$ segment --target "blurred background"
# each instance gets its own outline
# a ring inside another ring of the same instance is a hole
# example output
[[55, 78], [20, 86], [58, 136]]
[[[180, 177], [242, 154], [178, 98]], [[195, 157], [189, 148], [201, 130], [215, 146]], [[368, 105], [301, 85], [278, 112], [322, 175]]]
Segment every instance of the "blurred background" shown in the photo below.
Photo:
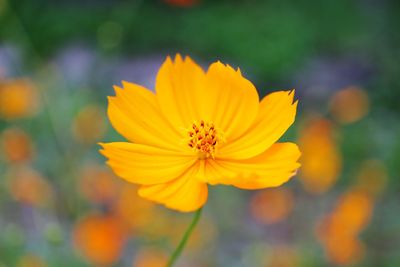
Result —
[[94, 1], [0, 0], [0, 267], [74, 267], [95, 266], [162, 267], [191, 220], [191, 215], [173, 212], [137, 197], [135, 186], [116, 178], [104, 164], [105, 159], [99, 155], [97, 142], [123, 140], [110, 126], [106, 116], [106, 96], [113, 94], [112, 86], [126, 80], [153, 88], [157, 70], [167, 55], [187, 54], [205, 67], [216, 59], [240, 68], [245, 76], [255, 83], [261, 96], [276, 90], [296, 88], [296, 95], [300, 99], [297, 120], [283, 139], [297, 141], [303, 151], [301, 172], [283, 187], [256, 191], [246, 191], [224, 186], [212, 187], [202, 219], [177, 266], [203, 267], [224, 266], [237, 267], [400, 266], [400, 176], [400, 80], [399, 76], [400, 48], [400, 2], [395, 0], [333, 1], [223, 0]]

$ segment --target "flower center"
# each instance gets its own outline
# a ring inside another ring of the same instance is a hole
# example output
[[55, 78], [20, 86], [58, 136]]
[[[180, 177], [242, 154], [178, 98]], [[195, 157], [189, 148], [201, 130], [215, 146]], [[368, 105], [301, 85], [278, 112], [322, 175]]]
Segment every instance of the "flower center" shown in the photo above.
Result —
[[194, 122], [188, 131], [189, 140], [188, 142], [188, 146], [198, 153], [199, 159], [214, 158], [217, 145], [223, 141], [221, 132], [217, 130], [212, 122], [208, 123], [201, 120], [200, 123]]

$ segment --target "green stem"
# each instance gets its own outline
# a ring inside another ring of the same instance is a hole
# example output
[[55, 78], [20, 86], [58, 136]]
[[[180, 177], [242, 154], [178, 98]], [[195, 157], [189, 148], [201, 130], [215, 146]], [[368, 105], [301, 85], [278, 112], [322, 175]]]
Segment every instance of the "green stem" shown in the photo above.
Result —
[[193, 219], [191, 223], [187, 229], [184, 235], [179, 244], [171, 256], [168, 262], [167, 267], [172, 267], [181, 254], [188, 240], [197, 224], [201, 216], [202, 208], [199, 208], [194, 215]]

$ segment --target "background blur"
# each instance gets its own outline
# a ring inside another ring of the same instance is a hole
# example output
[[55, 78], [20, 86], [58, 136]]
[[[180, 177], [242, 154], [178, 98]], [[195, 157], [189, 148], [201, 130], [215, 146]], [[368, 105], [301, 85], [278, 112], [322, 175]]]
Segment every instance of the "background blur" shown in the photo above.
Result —
[[300, 101], [296, 123], [285, 136], [284, 140], [296, 140], [302, 148], [302, 168], [299, 174], [282, 188], [254, 191], [246, 191], [224, 186], [213, 187], [200, 224], [190, 242], [178, 266], [202, 267], [225, 266], [236, 267], [400, 266], [400, 178], [400, 80], [399, 76], [400, 48], [400, 2], [395, 0], [335, 1], [226, 0], [100, 1], [0, 0], [0, 267], [65, 267], [96, 266], [161, 267], [181, 237], [192, 215], [173, 212], [136, 197], [136, 187], [113, 176], [98, 152], [98, 141], [124, 140], [111, 128], [106, 116], [106, 96], [113, 94], [112, 86], [126, 80], [153, 88], [155, 75], [166, 55], [187, 54], [205, 67], [216, 59], [240, 67], [245, 76], [255, 83], [261, 96], [275, 90], [295, 88]]

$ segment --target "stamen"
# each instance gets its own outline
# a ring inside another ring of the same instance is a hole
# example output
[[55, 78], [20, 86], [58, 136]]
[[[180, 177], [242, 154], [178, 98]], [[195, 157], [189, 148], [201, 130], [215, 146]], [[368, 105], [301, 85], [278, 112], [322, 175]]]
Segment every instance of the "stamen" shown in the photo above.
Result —
[[206, 122], [202, 120], [198, 123], [194, 122], [191, 127], [187, 132], [189, 137], [188, 146], [198, 153], [199, 159], [215, 158], [216, 149], [219, 143], [223, 142], [222, 133], [216, 129], [213, 123]]

